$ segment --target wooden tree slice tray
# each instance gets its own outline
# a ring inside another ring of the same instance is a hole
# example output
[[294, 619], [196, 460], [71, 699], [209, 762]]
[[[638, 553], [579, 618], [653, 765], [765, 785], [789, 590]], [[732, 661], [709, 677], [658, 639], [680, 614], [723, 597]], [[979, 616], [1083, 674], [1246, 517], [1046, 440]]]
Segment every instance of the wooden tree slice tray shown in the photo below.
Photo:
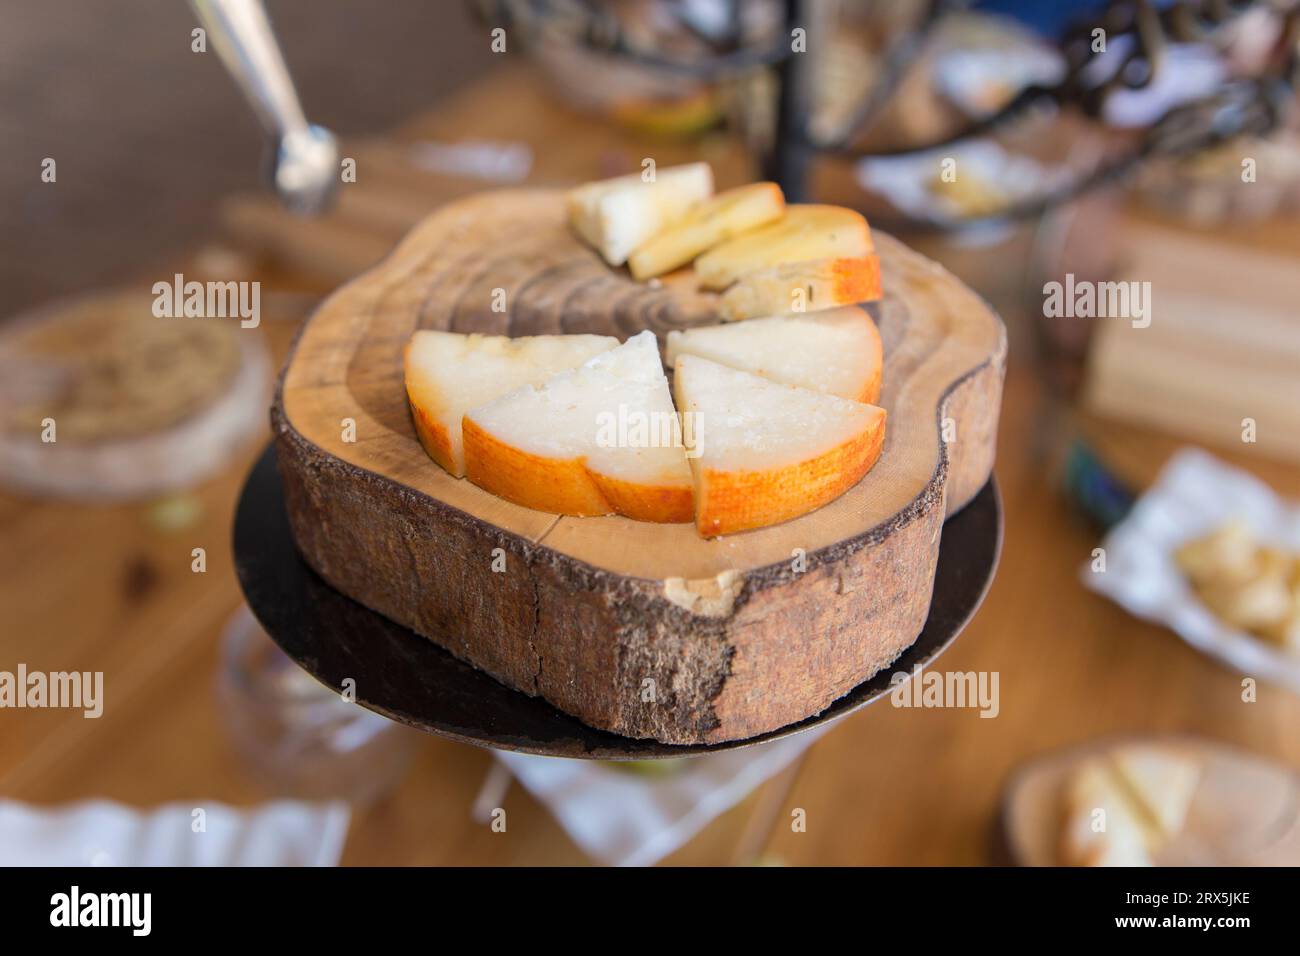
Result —
[[993, 578], [1001, 546], [1002, 510], [996, 487], [992, 480], [963, 511], [944, 525], [930, 613], [920, 634], [889, 669], [858, 685], [819, 714], [756, 737], [711, 744], [675, 745], [621, 736], [592, 728], [538, 698], [512, 689], [458, 659], [433, 642], [342, 595], [313, 572], [302, 559], [293, 540], [273, 449], [269, 447], [253, 468], [238, 501], [234, 531], [234, 561], [240, 584], [257, 621], [288, 656], [329, 688], [354, 693], [357, 704], [419, 730], [477, 746], [556, 757], [610, 760], [639, 760], [682, 757], [756, 744], [805, 731], [844, 717], [891, 692], [890, 673], [929, 667], [953, 642], [979, 607]]
[[273, 412], [288, 514], [298, 546], [308, 563], [337, 590], [440, 644], [499, 680], [606, 731], [675, 744], [711, 743], [757, 736], [817, 714], [896, 659], [920, 632], [928, 614], [943, 520], [972, 500], [991, 474], [1006, 350], [1005, 329], [986, 304], [940, 267], [878, 234], [886, 298], [872, 307], [886, 351], [882, 403], [890, 415], [885, 448], [872, 473], [835, 503], [787, 524], [707, 541], [690, 524], [660, 525], [617, 517], [570, 518], [525, 509], [447, 475], [429, 460], [416, 439], [402, 384], [401, 350], [418, 327], [517, 335], [559, 332], [629, 335], [717, 322], [717, 296], [698, 292], [688, 271], [656, 286], [631, 282], [570, 234], [558, 190], [512, 190], [482, 194], [444, 207], [418, 226], [381, 265], [334, 294], [307, 323], [286, 366]]

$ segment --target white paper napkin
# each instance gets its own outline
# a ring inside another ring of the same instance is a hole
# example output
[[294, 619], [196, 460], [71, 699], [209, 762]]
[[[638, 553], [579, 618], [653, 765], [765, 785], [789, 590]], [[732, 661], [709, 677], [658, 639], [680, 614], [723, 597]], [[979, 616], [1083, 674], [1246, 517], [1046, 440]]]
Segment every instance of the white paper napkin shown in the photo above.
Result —
[[[1226, 65], [1213, 47], [1205, 44], [1170, 44], [1164, 51], [1165, 61], [1146, 86], [1138, 89], [1117, 88], [1105, 99], [1104, 118], [1111, 125], [1130, 128], [1144, 127], [1158, 120], [1174, 108], [1206, 97], [1221, 89], [1226, 79]], [[1098, 83], [1113, 75], [1130, 54], [1135, 41], [1131, 35], [1119, 35], [1084, 71], [1088, 82]]]
[[169, 804], [146, 812], [113, 802], [99, 800], [52, 808], [36, 807], [0, 799], [0, 866], [333, 866], [340, 859], [351, 815], [347, 803], [314, 803], [279, 800], [247, 811], [212, 802]]
[[1207, 534], [1230, 520], [1240, 520], [1262, 541], [1287, 550], [1300, 551], [1300, 506], [1288, 504], [1256, 478], [1196, 449], [1183, 449], [1170, 460], [1154, 485], [1138, 501], [1128, 516], [1105, 537], [1106, 571], [1094, 572], [1089, 561], [1080, 572], [1085, 586], [1113, 600], [1140, 618], [1165, 624], [1193, 646], [1222, 661], [1245, 676], [1261, 677], [1300, 693], [1300, 658], [1250, 635], [1231, 629], [1199, 602], [1174, 560], [1174, 551], [1187, 540]]
[[613, 769], [596, 762], [498, 752], [497, 757], [525, 787], [547, 807], [572, 838], [590, 856], [602, 863], [625, 866], [652, 865], [686, 843], [712, 820], [735, 805], [758, 786], [787, 767], [831, 725], [823, 725], [806, 732], [759, 745], [686, 759], [664, 777], [646, 777]]
[[1029, 86], [1053, 86], [1066, 74], [1066, 63], [1060, 52], [1041, 43], [1026, 39], [1011, 50], [999, 47], [955, 47], [943, 53], [935, 62], [933, 72], [934, 83], [939, 92], [968, 116], [981, 117], [992, 113], [987, 93], [1005, 89], [1017, 94]]

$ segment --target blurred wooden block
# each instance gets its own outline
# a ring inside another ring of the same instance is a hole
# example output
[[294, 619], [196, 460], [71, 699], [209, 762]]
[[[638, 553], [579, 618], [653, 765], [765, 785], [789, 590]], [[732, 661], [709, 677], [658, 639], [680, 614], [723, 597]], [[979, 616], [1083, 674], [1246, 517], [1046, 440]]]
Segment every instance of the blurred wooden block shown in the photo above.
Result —
[[[1098, 324], [1083, 395], [1084, 408], [1101, 417], [1147, 426], [1212, 445], [1259, 452], [1300, 462], [1300, 311], [1300, 265], [1294, 257], [1165, 226], [1133, 220], [1124, 235], [1133, 252], [1122, 280], [1150, 282], [1149, 326], [1141, 329], [1125, 318], [1075, 319]], [[1244, 420], [1254, 420], [1256, 443], [1243, 442]]]

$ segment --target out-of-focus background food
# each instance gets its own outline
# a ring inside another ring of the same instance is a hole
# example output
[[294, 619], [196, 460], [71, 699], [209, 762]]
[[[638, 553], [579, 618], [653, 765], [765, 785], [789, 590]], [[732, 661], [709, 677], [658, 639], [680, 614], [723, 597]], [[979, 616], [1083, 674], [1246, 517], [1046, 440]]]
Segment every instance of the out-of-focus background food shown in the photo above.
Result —
[[[188, 831], [194, 809], [211, 810], [215, 840], [178, 861], [249, 860], [221, 853], [251, 827], [265, 836], [263, 862], [459, 864], [619, 862], [853, 864], [1300, 862], [1300, 343], [1300, 159], [1291, 4], [1259, 2], [1219, 23], [1223, 4], [834, 2], [814, 3], [630, 0], [607, 4], [269, 0], [267, 7], [309, 119], [333, 130], [356, 171], [324, 216], [291, 216], [262, 183], [264, 137], [213, 48], [195, 51], [193, 10], [179, 3], [0, 0], [0, 216], [0, 672], [102, 672], [103, 713], [0, 707], [0, 800], [12, 858], [133, 863], [132, 813]], [[320, 298], [376, 261], [430, 209], [471, 191], [523, 184], [562, 186], [636, 170], [647, 155], [662, 165], [707, 158], [722, 188], [775, 175], [799, 199], [852, 205], [971, 284], [1005, 316], [1011, 342], [997, 469], [1007, 528], [1000, 571], [983, 608], [937, 669], [983, 677], [996, 706], [895, 707], [886, 699], [817, 737], [713, 757], [620, 768], [497, 755], [406, 731], [327, 693], [277, 652], [243, 606], [231, 563], [230, 527], [240, 485], [266, 441], [269, 385], [300, 323]], [[160, 318], [151, 313], [151, 284], [186, 279], [260, 283], [260, 321]], [[1014, 104], [1013, 115], [966, 139], [948, 137]], [[1119, 823], [1100, 839], [1089, 820], [1098, 807]]]
[[[91, 0], [67, 0], [34, 6], [17, 0], [4, 0], [5, 27], [0, 42], [5, 70], [0, 186], [6, 218], [6, 254], [0, 275], [0, 306], [7, 316], [47, 298], [118, 280], [150, 261], [199, 247], [211, 235], [220, 199], [234, 191], [258, 188], [262, 139], [256, 122], [216, 56], [192, 53], [189, 33], [198, 25], [190, 6], [128, 0], [109, 9]], [[352, 135], [384, 131], [483, 74], [495, 61], [484, 45], [466, 42], [472, 20], [463, 5], [408, 2], [373, 4], [342, 0], [326, 5], [290, 2], [270, 5], [280, 42], [314, 120]], [[59, 161], [59, 189], [32, 190], [30, 170], [47, 156]]]

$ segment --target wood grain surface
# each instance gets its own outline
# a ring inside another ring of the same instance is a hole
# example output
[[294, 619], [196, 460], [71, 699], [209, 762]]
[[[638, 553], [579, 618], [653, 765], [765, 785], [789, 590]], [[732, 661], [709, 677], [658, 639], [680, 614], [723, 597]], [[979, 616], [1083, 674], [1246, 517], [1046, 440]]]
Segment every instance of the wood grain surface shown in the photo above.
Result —
[[[441, 644], [514, 688], [540, 696], [599, 729], [671, 743], [714, 742], [758, 735], [814, 714], [891, 662], [917, 636], [928, 612], [942, 519], [982, 488], [991, 470], [1006, 348], [1002, 323], [980, 300], [937, 266], [884, 235], [877, 238], [888, 293], [875, 310], [885, 350], [883, 405], [890, 415], [884, 450], [872, 472], [844, 496], [807, 516], [773, 527], [706, 541], [689, 524], [663, 525], [616, 517], [566, 518], [523, 508], [450, 476], [432, 464], [414, 436], [401, 377], [401, 349], [419, 327], [518, 335], [572, 331], [627, 336], [646, 328], [664, 332], [717, 320], [716, 296], [696, 292], [689, 271], [661, 286], [636, 283], [608, 268], [568, 230], [560, 191], [512, 189], [460, 200], [432, 214], [382, 265], [334, 295], [308, 323], [285, 370], [277, 410], [280, 464], [296, 538], [310, 565], [343, 592]], [[496, 547], [509, 555], [505, 574], [492, 569]], [[951, 442], [939, 437], [947, 419]], [[355, 441], [343, 425], [355, 420]]]

